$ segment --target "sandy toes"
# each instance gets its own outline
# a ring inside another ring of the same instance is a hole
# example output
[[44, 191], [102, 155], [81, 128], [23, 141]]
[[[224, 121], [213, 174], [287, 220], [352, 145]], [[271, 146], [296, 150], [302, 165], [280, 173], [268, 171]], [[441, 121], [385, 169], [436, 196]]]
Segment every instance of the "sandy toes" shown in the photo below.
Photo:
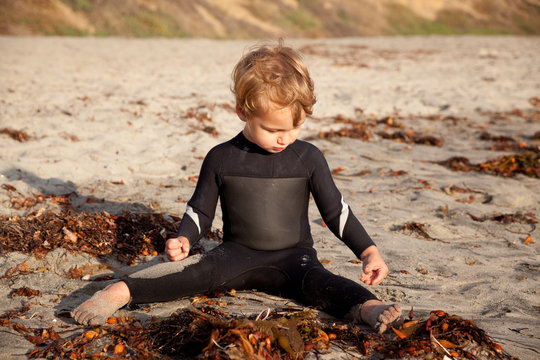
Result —
[[393, 324], [399, 324], [402, 322], [401, 309], [398, 304], [393, 304], [389, 305], [377, 300], [369, 300], [360, 307], [360, 316], [362, 321], [368, 324], [376, 331], [380, 334], [382, 334]]
[[108, 285], [106, 288], [95, 293], [91, 298], [80, 305], [71, 312], [72, 317], [79, 323], [85, 325], [99, 325], [105, 323], [108, 318], [124, 305], [128, 303], [130, 296], [129, 290], [127, 286], [123, 281]]

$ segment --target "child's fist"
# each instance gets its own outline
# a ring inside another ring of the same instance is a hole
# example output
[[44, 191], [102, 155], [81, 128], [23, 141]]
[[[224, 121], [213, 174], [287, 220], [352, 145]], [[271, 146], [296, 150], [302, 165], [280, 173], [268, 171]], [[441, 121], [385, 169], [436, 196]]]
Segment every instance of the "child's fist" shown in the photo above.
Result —
[[168, 239], [165, 245], [165, 252], [167, 256], [170, 261], [177, 261], [185, 259], [189, 255], [190, 245], [188, 239], [182, 236], [181, 237]]

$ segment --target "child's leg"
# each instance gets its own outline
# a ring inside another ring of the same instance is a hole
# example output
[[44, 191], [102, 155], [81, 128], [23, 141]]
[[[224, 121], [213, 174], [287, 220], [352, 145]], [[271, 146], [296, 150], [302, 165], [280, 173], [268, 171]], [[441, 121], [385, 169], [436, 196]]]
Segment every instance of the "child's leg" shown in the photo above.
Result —
[[[180, 262], [170, 262], [159, 264], [132, 274], [133, 279], [129, 277], [121, 281], [112, 284], [97, 292], [88, 300], [84, 302], [71, 312], [72, 316], [77, 322], [86, 325], [98, 325], [104, 323], [112, 314], [132, 300], [133, 294], [133, 289], [129, 287], [133, 283], [137, 284], [137, 278], [158, 278], [168, 274], [181, 272], [187, 266], [199, 260], [200, 256], [194, 256]], [[139, 288], [135, 288], [135, 296], [139, 290], [144, 292], [144, 285], [147, 285], [146, 292], [151, 292], [155, 291], [149, 284], [139, 284]], [[159, 281], [157, 281], [151, 285], [160, 286]]]
[[78, 307], [71, 314], [78, 323], [96, 325], [102, 323], [117, 310], [129, 302], [134, 303], [144, 303], [169, 301], [187, 296], [231, 289], [248, 289], [257, 288], [263, 290], [280, 288], [288, 279], [278, 267], [263, 263], [267, 252], [252, 250], [236, 243], [226, 242], [202, 256], [196, 256], [177, 262], [169, 262], [156, 265], [133, 274], [124, 280], [111, 285], [100, 291]]
[[[159, 269], [154, 270], [150, 268], [133, 274], [125, 280], [130, 290], [132, 303], [144, 303], [168, 301], [192, 295], [235, 289], [239, 290], [256, 288], [262, 290], [278, 288], [284, 284], [287, 280], [284, 274], [280, 269], [265, 262], [268, 252], [254, 250], [233, 242], [225, 242], [202, 256], [199, 261], [191, 264], [178, 271], [163, 271], [157, 276], [152, 276], [152, 272], [157, 273]], [[156, 265], [156, 267], [186, 263], [191, 257], [179, 262]]]
[[401, 310], [398, 304], [389, 305], [377, 299], [375, 295], [359, 284], [349, 279], [334, 274], [325, 269], [316, 258], [316, 255], [310, 255], [306, 264], [300, 263], [297, 269], [288, 269], [302, 275], [301, 279], [295, 277], [295, 281], [299, 281], [297, 288], [301, 288], [300, 299], [308, 304], [316, 306], [336, 317], [346, 317], [358, 322], [365, 322], [380, 333], [386, 331], [389, 325], [401, 321]]

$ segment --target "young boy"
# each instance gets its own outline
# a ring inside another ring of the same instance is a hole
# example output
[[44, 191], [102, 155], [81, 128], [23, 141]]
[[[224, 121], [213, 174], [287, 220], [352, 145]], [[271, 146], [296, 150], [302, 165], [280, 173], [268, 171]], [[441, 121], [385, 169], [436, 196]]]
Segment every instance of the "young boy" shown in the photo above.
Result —
[[307, 305], [317, 307], [333, 315], [367, 323], [381, 334], [393, 323], [401, 319], [400, 305], [387, 305], [356, 282], [334, 274], [325, 269], [317, 259], [309, 226], [308, 205], [311, 194], [328, 228], [362, 260], [363, 270], [360, 280], [369, 285], [379, 284], [388, 274], [388, 269], [378, 250], [337, 189], [323, 155], [315, 146], [297, 139], [302, 125], [316, 101], [313, 83], [299, 54], [281, 44], [274, 47], [261, 46], [244, 55], [233, 71], [233, 92], [236, 98], [236, 114], [245, 124], [243, 131], [232, 139], [213, 148], [205, 157], [195, 191], [188, 204], [176, 237], [167, 240], [165, 251], [170, 261], [177, 262], [186, 258], [190, 249], [210, 229], [219, 197], [223, 215], [223, 243], [203, 255], [199, 261], [185, 266], [180, 262], [174, 271], [150, 278], [134, 274], [99, 291], [72, 312], [73, 318], [81, 324], [100, 324], [128, 302], [139, 303], [166, 301], [197, 294], [234, 289], [255, 289], [295, 299]]

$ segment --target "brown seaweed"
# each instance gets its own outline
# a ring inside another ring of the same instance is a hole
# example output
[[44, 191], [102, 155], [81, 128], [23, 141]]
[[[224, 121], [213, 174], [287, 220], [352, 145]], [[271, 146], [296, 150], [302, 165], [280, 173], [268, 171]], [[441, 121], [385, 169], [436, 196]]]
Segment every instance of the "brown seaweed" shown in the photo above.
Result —
[[427, 225], [425, 224], [420, 223], [416, 222], [409, 222], [395, 228], [395, 230], [407, 233], [413, 233], [420, 236], [421, 237], [428, 240], [437, 240], [431, 236], [427, 231]]
[[85, 213], [78, 213], [68, 210], [57, 213], [50, 211], [40, 212], [23, 217], [12, 217], [0, 216], [0, 254], [17, 251], [40, 257], [57, 248], [64, 248], [75, 253], [83, 252], [95, 256], [116, 255], [119, 261], [124, 263], [133, 264], [138, 258], [149, 255], [156, 255], [164, 250], [164, 243], [168, 234], [175, 234], [177, 223], [170, 223], [162, 214], [129, 214], [113, 216], [104, 212], [95, 214]]
[[[69, 201], [59, 196], [60, 201], [65, 201], [67, 209], [57, 212], [51, 210], [36, 212], [24, 217], [15, 216], [9, 217], [0, 215], [0, 254], [17, 251], [41, 257], [58, 248], [63, 248], [74, 253], [82, 252], [98, 257], [104, 257], [110, 255], [116, 256], [120, 262], [132, 265], [146, 256], [155, 256], [164, 251], [165, 240], [170, 236], [176, 233], [177, 226], [181, 218], [175, 216], [152, 213], [128, 213], [114, 216], [104, 212], [92, 214], [84, 212], [78, 213], [70, 209]], [[221, 242], [222, 230], [211, 230], [205, 236], [210, 240]], [[76, 269], [71, 276], [78, 278]], [[199, 251], [195, 246], [193, 253]]]
[[[485, 131], [483, 131], [479, 136], [479, 140], [487, 141], [491, 142], [490, 150], [499, 151], [525, 151], [540, 152], [540, 145], [529, 145], [524, 141], [519, 141], [511, 137], [506, 136], [502, 135], [493, 135]], [[536, 140], [534, 135], [532, 140]]]
[[441, 147], [443, 144], [443, 140], [439, 138], [433, 136], [425, 135], [412, 131], [399, 131], [394, 133], [380, 132], [376, 133], [380, 136], [385, 139], [391, 139], [396, 141], [401, 142], [412, 144], [417, 144], [434, 146]]
[[31, 138], [26, 132], [9, 128], [4, 128], [0, 129], [0, 134], [4, 134], [8, 136], [14, 140], [21, 142], [25, 142], [31, 139]]
[[509, 155], [505, 155], [477, 164], [472, 164], [468, 158], [459, 156], [452, 157], [446, 160], [440, 161], [433, 162], [455, 171], [475, 171], [505, 177], [513, 177], [518, 174], [522, 174], [531, 177], [540, 178], [540, 152], [532, 151], [524, 151], [526, 152]]
[[[320, 131], [317, 138], [328, 139], [338, 137], [345, 137], [357, 139], [364, 141], [371, 141], [374, 133], [382, 138], [410, 144], [415, 144], [435, 146], [439, 147], [443, 145], [443, 140], [434, 136], [426, 135], [416, 131], [408, 130], [399, 120], [404, 118], [397, 113], [393, 116], [389, 116], [378, 119], [363, 119], [366, 117], [360, 114], [361, 120], [354, 120], [341, 115], [336, 116], [332, 119], [334, 123], [341, 123], [346, 125], [336, 130]], [[391, 128], [398, 128], [402, 130], [390, 133], [386, 131]], [[381, 131], [375, 131], [384, 124], [385, 130]]]
[[491, 221], [495, 221], [504, 224], [515, 223], [515, 222], [531, 224], [535, 224], [539, 221], [536, 220], [535, 214], [530, 212], [528, 213], [523, 213], [517, 212], [519, 213], [501, 214], [496, 213], [489, 215], [481, 216], [477, 216], [469, 214], [472, 220], [480, 222]]
[[284, 309], [268, 312], [263, 320], [258, 317], [232, 316], [220, 309], [209, 306], [198, 308], [190, 307], [179, 311], [167, 318], [157, 319], [144, 323], [129, 317], [110, 318], [108, 324], [63, 338], [51, 328], [43, 329], [29, 329], [15, 321], [16, 313], [11, 312], [0, 316], [0, 324], [10, 327], [22, 334], [38, 347], [28, 353], [29, 358], [52, 358], [93, 359], [127, 357], [143, 359], [303, 359], [311, 352], [325, 351], [337, 347], [348, 353], [389, 358], [400, 358], [409, 357], [439, 359], [447, 358], [486, 359], [513, 359], [507, 353], [473, 322], [440, 310], [432, 311], [427, 319], [411, 319], [398, 328], [393, 328], [392, 334], [381, 336], [356, 325], [319, 319], [311, 312]]

